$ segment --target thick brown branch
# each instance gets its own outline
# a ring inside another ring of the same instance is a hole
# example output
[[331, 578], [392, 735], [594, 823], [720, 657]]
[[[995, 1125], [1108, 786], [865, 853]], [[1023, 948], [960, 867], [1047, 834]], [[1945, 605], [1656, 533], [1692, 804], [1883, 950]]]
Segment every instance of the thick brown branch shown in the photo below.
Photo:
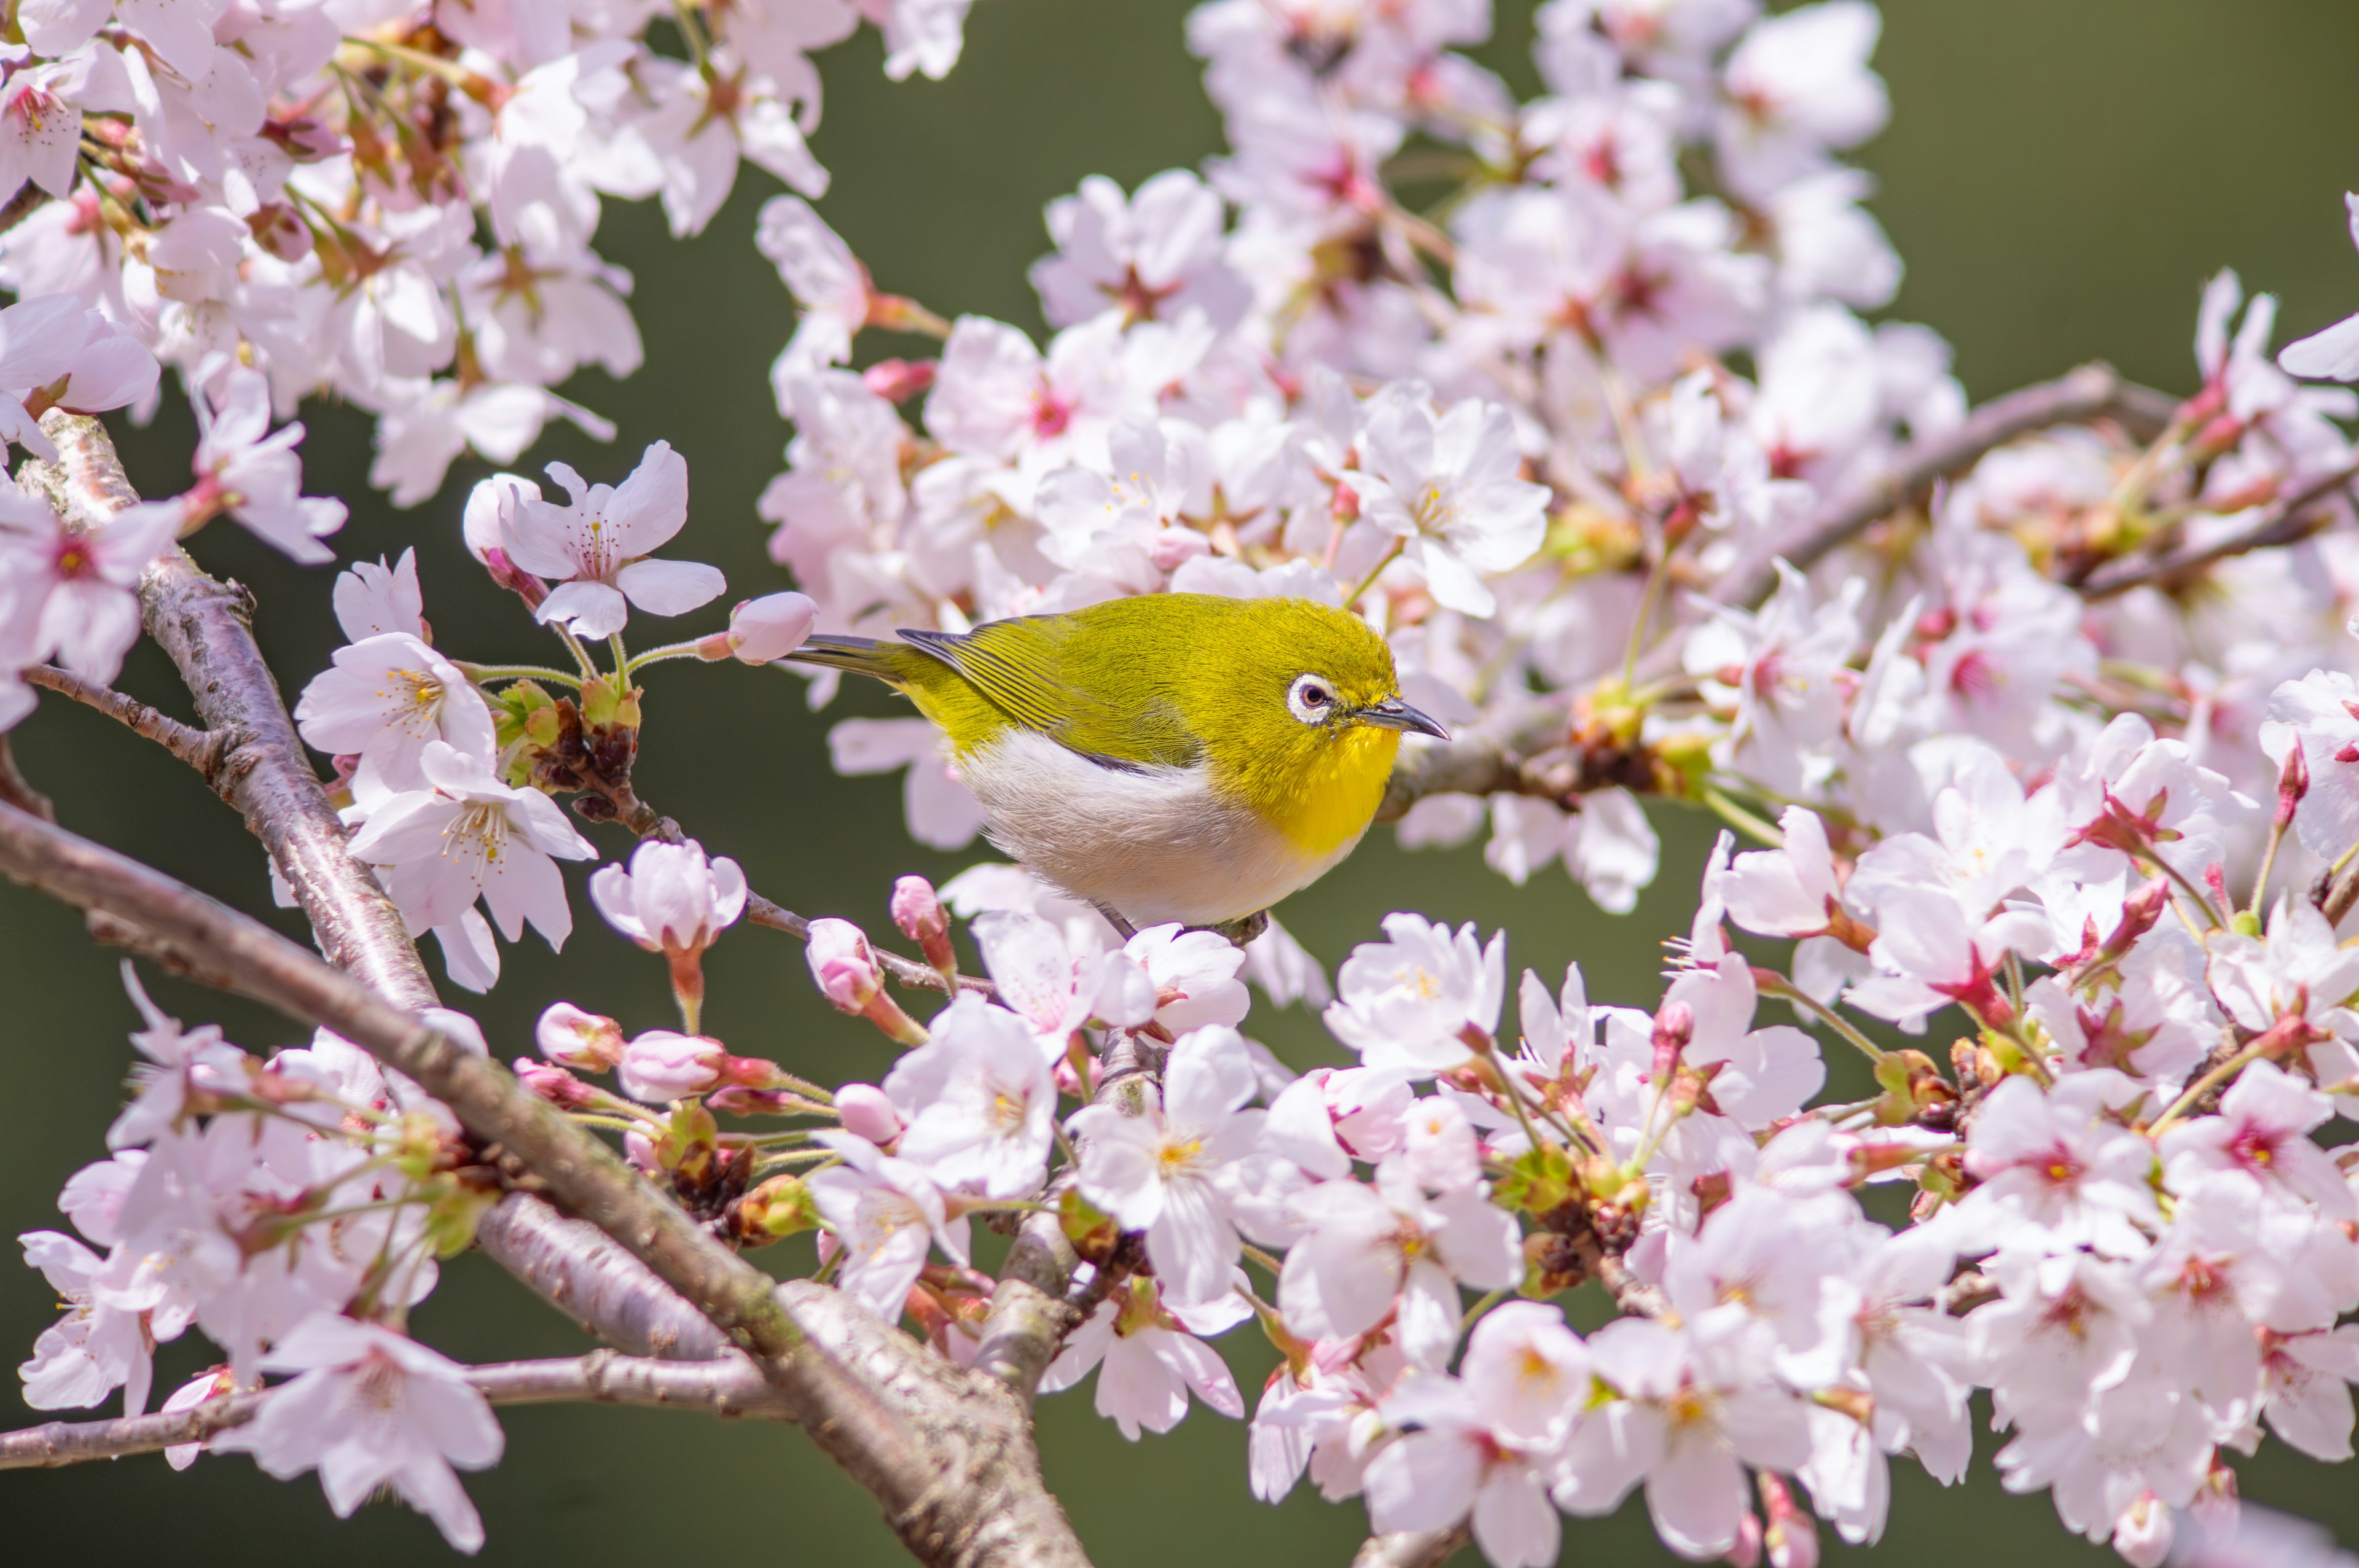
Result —
[[1437, 1568], [1456, 1554], [1471, 1539], [1469, 1529], [1463, 1524], [1442, 1530], [1421, 1531], [1398, 1531], [1369, 1538], [1354, 1556], [1352, 1568]]
[[[2173, 404], [2167, 395], [2126, 383], [2108, 365], [2092, 362], [2052, 381], [2026, 387], [1982, 405], [1953, 428], [1910, 443], [1881, 474], [1825, 503], [1807, 536], [1780, 554], [1797, 568], [1805, 568], [1865, 530], [1939, 479], [1963, 470], [1994, 449], [2029, 433], [2056, 426], [2111, 416], [2138, 439], [2153, 439], [2168, 427]], [[1767, 564], [1715, 590], [1713, 597], [1722, 603], [1752, 604], [1766, 597], [1776, 581]]]
[[36, 665], [23, 671], [23, 678], [30, 685], [52, 690], [109, 716], [144, 738], [154, 741], [211, 780], [230, 737], [223, 732], [201, 730], [184, 724], [123, 693], [52, 666]]
[[2260, 514], [2242, 529], [2204, 545], [2179, 549], [2158, 557], [2136, 557], [2115, 561], [2093, 572], [2075, 587], [2084, 599], [2098, 601], [2150, 583], [2169, 589], [2182, 585], [2210, 565], [2253, 551], [2296, 543], [2332, 520], [2332, 513], [2318, 510], [2359, 478], [2359, 463], [2343, 467], [2263, 509]]
[[[737, 1353], [725, 1361], [682, 1363], [622, 1357], [603, 1349], [577, 1358], [491, 1364], [468, 1369], [468, 1380], [495, 1405], [591, 1402], [702, 1410], [725, 1418], [752, 1416], [790, 1420], [786, 1402], [749, 1359]], [[0, 1469], [56, 1467], [95, 1459], [119, 1457], [204, 1441], [219, 1432], [247, 1423], [259, 1415], [276, 1391], [256, 1390], [214, 1398], [183, 1411], [85, 1422], [57, 1422], [0, 1434]]]
[[[352, 1041], [447, 1104], [471, 1133], [520, 1159], [568, 1208], [614, 1238], [757, 1360], [807, 1431], [885, 1506], [888, 1520], [920, 1561], [955, 1564], [1018, 1563], [1075, 1568], [1086, 1561], [1052, 1497], [1040, 1486], [1021, 1407], [995, 1385], [940, 1360], [832, 1290], [788, 1287], [774, 1296], [771, 1280], [719, 1244], [592, 1135], [525, 1088], [490, 1058], [473, 1054], [266, 927], [148, 868], [6, 806], [0, 806], [0, 871], [79, 906], [125, 917], [261, 1001]], [[852, 1346], [863, 1361], [857, 1375], [836, 1357], [832, 1341]], [[878, 1349], [845, 1314], [866, 1321], [892, 1347]], [[794, 1319], [808, 1310], [819, 1332], [809, 1336]]]

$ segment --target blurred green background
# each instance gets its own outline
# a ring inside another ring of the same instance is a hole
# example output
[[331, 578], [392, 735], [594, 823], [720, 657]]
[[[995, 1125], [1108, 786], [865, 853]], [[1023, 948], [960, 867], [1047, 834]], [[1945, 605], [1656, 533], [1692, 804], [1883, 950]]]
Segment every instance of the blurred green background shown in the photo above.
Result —
[[[2359, 181], [2359, 6], [2337, 0], [1886, 0], [1882, 70], [1897, 112], [1864, 160], [1883, 182], [1875, 205], [1910, 269], [1895, 313], [1943, 330], [1977, 398], [2100, 356], [2159, 386], [2187, 390], [2197, 289], [2223, 264], [2281, 295], [2288, 337], [2359, 308], [2341, 192]], [[980, 0], [960, 68], [946, 82], [886, 83], [872, 32], [823, 58], [827, 112], [815, 146], [837, 181], [821, 208], [889, 290], [1039, 328], [1023, 268], [1045, 248], [1039, 208], [1093, 171], [1126, 184], [1218, 150], [1218, 128], [1180, 39], [1186, 0]], [[559, 1408], [508, 1412], [506, 1462], [469, 1483], [490, 1528], [487, 1563], [605, 1565], [714, 1558], [889, 1563], [901, 1556], [868, 1502], [789, 1428], [726, 1429], [699, 1415]], [[630, 383], [569, 388], [622, 427], [611, 449], [558, 432], [526, 462], [565, 457], [594, 480], [618, 481], [647, 441], [669, 438], [691, 463], [694, 518], [677, 552], [723, 566], [737, 598], [781, 586], [751, 510], [782, 446], [765, 370], [791, 325], [785, 292], [747, 241], [768, 181], [751, 168], [704, 239], [675, 246], [650, 207], [611, 205], [600, 248], [636, 272], [648, 363]], [[920, 851], [901, 832], [897, 783], [831, 774], [823, 729], [842, 713], [891, 711], [864, 692], [813, 718], [797, 681], [768, 671], [671, 665], [652, 673], [642, 791], [789, 907], [884, 925], [884, 894], [901, 871], [948, 876], [979, 857]], [[282, 1487], [231, 1456], [175, 1475], [156, 1459], [0, 1476], [0, 1559], [19, 1563], [408, 1563], [446, 1553], [430, 1525], [394, 1506], [334, 1521], [311, 1479]], [[1088, 1387], [1045, 1402], [1040, 1434], [1049, 1476], [1101, 1563], [1344, 1563], [1364, 1531], [1359, 1505], [1255, 1504], [1245, 1487], [1243, 1426], [1198, 1411], [1174, 1435], [1131, 1445], [1090, 1411]], [[60, 1225], [53, 1194], [100, 1146], [129, 1056], [115, 965], [59, 905], [0, 886], [0, 1068], [17, 1106], [0, 1146], [0, 1222], [10, 1232]], [[1634, 917], [1603, 917], [1557, 870], [1517, 891], [1484, 870], [1475, 850], [1409, 857], [1379, 838], [1282, 914], [1330, 968], [1393, 907], [1512, 927], [1511, 961], [1554, 976], [1578, 957], [1601, 1000], [1647, 1000], [1662, 937], [1683, 930], [1707, 832], [1668, 813], [1664, 875]], [[16, 736], [21, 762], [71, 825], [277, 921], [255, 845], [195, 777], [93, 715], [51, 699]], [[546, 657], [541, 639], [458, 548], [458, 507], [478, 470], [461, 465], [440, 500], [399, 514], [366, 488], [367, 425], [348, 410], [310, 411], [310, 487], [352, 503], [345, 558], [419, 546], [429, 614], [446, 647], [477, 660]], [[709, 1026], [741, 1051], [777, 1056], [824, 1082], [879, 1074], [882, 1038], [828, 1011], [786, 937], [746, 927], [713, 954]], [[559, 993], [642, 1029], [669, 1021], [662, 967], [603, 929], [575, 880], [578, 929], [565, 961], [527, 937], [493, 998], [466, 1000], [505, 1057], [524, 1049], [538, 1004]], [[2046, 1498], [2007, 1498], [1988, 1475], [1946, 1493], [1903, 1463], [1883, 1556], [1917, 1564], [2112, 1559], [2061, 1534]], [[454, 1262], [416, 1325], [426, 1339], [468, 1360], [574, 1352], [582, 1338], [484, 1259]], [[199, 541], [199, 558], [259, 594], [258, 636], [293, 694], [337, 644], [325, 572], [299, 570], [225, 525]], [[2276, 1446], [2242, 1467], [2246, 1496], [2310, 1515], [2359, 1541], [2359, 1487]], [[171, 411], [124, 442], [136, 481], [156, 494], [184, 486], [191, 429]], [[296, 1031], [253, 1008], [164, 982], [157, 994], [184, 1017], [219, 1019], [250, 1049], [293, 1044]], [[1566, 1562], [1661, 1559], [1636, 1506], [1609, 1521], [1568, 1521]], [[21, 1356], [54, 1309], [38, 1275], [0, 1267], [0, 1347]], [[1527, 0], [1506, 0], [1486, 61], [1530, 92]], [[1250, 1026], [1299, 1065], [1333, 1056], [1314, 1020], [1262, 1010]], [[186, 711], [163, 660], [143, 648], [123, 678], [141, 697]], [[1272, 1359], [1246, 1329], [1223, 1342], [1251, 1400]], [[159, 1392], [206, 1359], [194, 1335], [162, 1353]]]

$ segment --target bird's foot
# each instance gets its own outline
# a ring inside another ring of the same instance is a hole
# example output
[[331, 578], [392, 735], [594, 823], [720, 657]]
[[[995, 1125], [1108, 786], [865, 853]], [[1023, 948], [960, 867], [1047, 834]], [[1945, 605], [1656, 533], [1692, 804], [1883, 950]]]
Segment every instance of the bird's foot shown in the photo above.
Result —
[[1234, 920], [1195, 929], [1210, 930], [1221, 935], [1242, 950], [1266, 931], [1269, 924], [1269, 914], [1266, 909]]

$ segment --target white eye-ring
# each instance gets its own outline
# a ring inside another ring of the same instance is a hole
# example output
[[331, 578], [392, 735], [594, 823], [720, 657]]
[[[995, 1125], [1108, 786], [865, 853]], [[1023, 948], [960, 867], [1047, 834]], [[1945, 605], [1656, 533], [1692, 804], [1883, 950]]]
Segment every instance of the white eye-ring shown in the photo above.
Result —
[[1313, 674], [1305, 674], [1297, 677], [1288, 689], [1286, 701], [1289, 711], [1298, 720], [1307, 724], [1324, 724], [1336, 709], [1336, 699], [1332, 686], [1322, 677]]

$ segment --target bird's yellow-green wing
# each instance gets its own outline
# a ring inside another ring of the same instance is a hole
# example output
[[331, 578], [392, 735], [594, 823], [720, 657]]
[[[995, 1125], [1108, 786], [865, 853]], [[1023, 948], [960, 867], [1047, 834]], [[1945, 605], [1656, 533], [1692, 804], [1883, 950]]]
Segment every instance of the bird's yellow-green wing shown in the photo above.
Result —
[[[1201, 753], [1173, 697], [1180, 647], [1135, 616], [1106, 617], [1103, 606], [1060, 615], [1011, 618], [959, 633], [904, 630], [902, 641], [937, 660], [1009, 721], [1049, 737], [1076, 752], [1114, 766], [1191, 765]], [[969, 743], [953, 729], [954, 744]]]

